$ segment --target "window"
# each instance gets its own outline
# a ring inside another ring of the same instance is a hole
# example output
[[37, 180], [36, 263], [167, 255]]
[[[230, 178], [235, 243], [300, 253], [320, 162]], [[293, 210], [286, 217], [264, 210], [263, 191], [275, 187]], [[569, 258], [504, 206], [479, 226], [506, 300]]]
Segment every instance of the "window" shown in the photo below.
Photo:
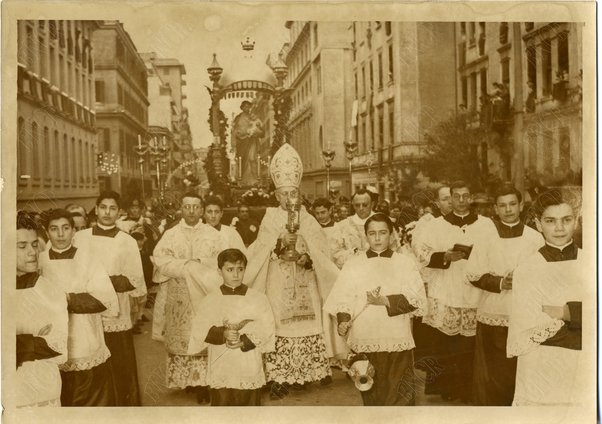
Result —
[[70, 167], [71, 183], [73, 185], [77, 185], [78, 178], [77, 173], [77, 168], [76, 166], [79, 160], [76, 143], [74, 136], [71, 139], [71, 146], [69, 158]]
[[470, 109], [476, 110], [477, 108], [477, 73], [472, 73], [470, 76], [471, 81], [470, 88]]
[[382, 54], [380, 51], [378, 54], [378, 88], [381, 89], [383, 88], [383, 65]]
[[378, 147], [380, 148], [384, 146], [384, 110], [383, 105], [379, 106], [377, 111], [378, 115]]
[[357, 72], [355, 72], [354, 75], [354, 79], [355, 95], [355, 99], [357, 99], [359, 98], [358, 85], [358, 79]]
[[39, 72], [40, 76], [44, 78], [48, 78], [47, 67], [46, 59], [47, 59], [45, 38], [40, 37], [39, 39], [38, 48], [39, 68]]
[[316, 76], [317, 88], [317, 92], [319, 95], [322, 91], [322, 80], [321, 69], [321, 65], [319, 62], [316, 66]]
[[70, 62], [68, 62], [67, 67], [67, 74], [66, 79], [67, 77], [67, 85], [66, 87], [68, 94], [72, 95], [73, 93], [72, 73], [72, 66]]
[[487, 68], [483, 68], [480, 72], [480, 85], [481, 83], [480, 89], [481, 95], [486, 95], [488, 91], [487, 71]]
[[531, 82], [533, 84], [533, 88], [536, 93], [537, 90], [537, 72], [536, 63], [537, 65], [536, 56], [536, 50], [534, 46], [532, 46], [527, 48], [527, 70], [528, 82]]
[[462, 76], [461, 82], [461, 86], [462, 104], [467, 107], [468, 105], [468, 79], [466, 76]]
[[60, 141], [59, 132], [55, 130], [54, 133], [53, 159], [54, 173], [54, 179], [59, 182], [61, 179], [62, 159], [60, 149]]
[[59, 85], [59, 83], [57, 79], [56, 64], [56, 55], [55, 50], [52, 46], [49, 51], [50, 71], [50, 76], [49, 74], [51, 84], [58, 85]]
[[314, 49], [317, 48], [318, 44], [318, 26], [316, 23], [313, 27], [313, 33]]
[[391, 35], [392, 32], [391, 27], [391, 23], [390, 21], [386, 21], [385, 24], [385, 33], [387, 36]]
[[374, 149], [375, 145], [375, 125], [373, 113], [374, 112], [373, 107], [370, 111], [369, 115], [370, 135], [370, 141], [369, 139], [370, 145], [370, 150]]
[[373, 63], [374, 62], [370, 61], [369, 68], [369, 75], [370, 81], [369, 79], [370, 88], [371, 93], [374, 89], [374, 76], [373, 67]]
[[365, 65], [362, 65], [362, 98], [365, 98], [366, 94], [366, 78]]
[[569, 67], [569, 55], [568, 32], [564, 32], [558, 35], [558, 71], [559, 75], [563, 80], [566, 73], [568, 77]]
[[62, 168], [63, 170], [63, 178], [64, 182], [68, 182], [70, 179], [70, 175], [69, 173], [70, 167], [66, 164], [70, 162], [71, 158], [70, 152], [69, 149], [68, 138], [67, 134], [63, 134], [63, 145], [62, 156], [63, 160], [61, 161], [63, 166]]
[[85, 157], [84, 156], [83, 143], [81, 139], [79, 139], [78, 142], [78, 152], [77, 156], [78, 174], [78, 181], [80, 184], [84, 182], [84, 169], [85, 169], [84, 165], [87, 158]]
[[31, 147], [33, 159], [32, 169], [33, 179], [40, 179], [40, 147], [38, 137], [38, 128], [37, 123], [33, 122], [32, 124], [31, 143]]
[[17, 150], [18, 154], [18, 176], [25, 175], [29, 175], [29, 168], [27, 164], [28, 153], [31, 149], [27, 145], [25, 122], [23, 118], [18, 118]]
[[542, 41], [542, 82], [543, 94], [547, 95], [551, 94], [552, 82], [552, 66], [551, 47], [551, 43], [549, 39]]
[[27, 44], [26, 51], [27, 67], [31, 70], [35, 69], [34, 68], [35, 53], [34, 50], [34, 42], [33, 29], [29, 26], [27, 26], [26, 35], [27, 33]]
[[533, 30], [534, 28], [534, 22], [526, 22], [525, 25], [525, 30], [528, 32]]
[[508, 58], [501, 62], [501, 76], [502, 84], [504, 84], [510, 87], [510, 59]]
[[[389, 144], [392, 145], [395, 143], [395, 122], [394, 103], [392, 102], [388, 103], [389, 120], [388, 125], [389, 123]], [[392, 159], [391, 157], [390, 160]]]
[[508, 43], [509, 27], [507, 22], [503, 22], [500, 24], [499, 31], [499, 41], [501, 45], [504, 45]]
[[466, 22], [461, 22], [460, 25], [460, 32], [462, 37], [465, 37], [466, 35]]
[[479, 34], [478, 47], [479, 51], [479, 55], [484, 55], [485, 53], [485, 39], [486, 41], [485, 23], [480, 21], [479, 25], [480, 29]]
[[393, 83], [394, 79], [394, 70], [393, 49], [393, 45], [389, 43], [388, 50], [388, 73], [389, 71], [388, 77], [388, 81]]
[[64, 63], [64, 59], [63, 55], [59, 54], [59, 65], [60, 85], [60, 89], [63, 91], [67, 90], [67, 86], [66, 79], [67, 75], [66, 75]]
[[469, 43], [473, 46], [475, 42], [476, 24], [475, 22], [471, 22], [470, 21], [468, 29], [469, 28], [468, 34], [469, 38]]
[[50, 139], [50, 135], [48, 127], [44, 127], [43, 136], [43, 152], [44, 156], [43, 163], [43, 178], [47, 180], [52, 180], [52, 148]]
[[367, 151], [368, 141], [368, 134], [367, 129], [366, 116], [362, 116], [361, 121], [362, 119], [362, 152], [366, 152]]

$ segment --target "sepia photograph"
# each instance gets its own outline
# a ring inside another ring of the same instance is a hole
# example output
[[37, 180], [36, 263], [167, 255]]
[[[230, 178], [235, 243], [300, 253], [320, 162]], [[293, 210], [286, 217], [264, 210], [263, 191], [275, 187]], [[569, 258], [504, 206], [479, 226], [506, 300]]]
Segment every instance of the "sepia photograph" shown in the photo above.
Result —
[[375, 3], [363, 2], [84, 2], [12, 0], [2, 4], [2, 280], [2, 402], [5, 422], [199, 422], [400, 422], [587, 423], [596, 421], [597, 270], [596, 3], [524, 2]]

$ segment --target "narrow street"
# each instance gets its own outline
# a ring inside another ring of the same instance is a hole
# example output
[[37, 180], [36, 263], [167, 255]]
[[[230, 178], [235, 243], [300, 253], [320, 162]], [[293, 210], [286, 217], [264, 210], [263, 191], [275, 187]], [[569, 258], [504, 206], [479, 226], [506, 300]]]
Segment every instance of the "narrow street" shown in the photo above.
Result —
[[[137, 356], [139, 384], [143, 406], [208, 406], [208, 404], [198, 405], [195, 395], [187, 393], [183, 390], [169, 389], [165, 387], [165, 363], [166, 353], [162, 342], [155, 341], [151, 338], [152, 316], [151, 309], [145, 309], [145, 315], [151, 320], [142, 326], [142, 334], [134, 335], [135, 348]], [[281, 400], [270, 400], [268, 392], [264, 393], [262, 400], [262, 406], [362, 406], [361, 394], [354, 386], [352, 382], [342, 371], [333, 368], [333, 383], [327, 386], [322, 386], [318, 383], [312, 383], [304, 390], [296, 391], [292, 390], [288, 396]], [[416, 370], [417, 392], [416, 404], [420, 406], [453, 405], [461, 405], [457, 402], [445, 402], [437, 395], [424, 395], [424, 372]]]

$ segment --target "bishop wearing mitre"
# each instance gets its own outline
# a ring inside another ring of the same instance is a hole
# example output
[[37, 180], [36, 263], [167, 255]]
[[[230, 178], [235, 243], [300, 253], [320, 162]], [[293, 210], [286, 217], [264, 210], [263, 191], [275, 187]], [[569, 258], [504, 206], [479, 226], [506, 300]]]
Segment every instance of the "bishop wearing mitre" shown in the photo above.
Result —
[[[255, 289], [266, 293], [274, 314], [276, 330], [275, 351], [265, 355], [266, 380], [272, 381], [271, 398], [282, 398], [288, 393], [287, 386], [298, 387], [317, 380], [326, 385], [332, 378], [328, 359], [335, 355], [334, 349], [344, 344], [337, 340], [336, 328], [329, 315], [322, 312], [322, 305], [338, 275], [338, 268], [329, 259], [328, 241], [318, 222], [301, 206], [299, 212], [293, 212], [290, 206], [301, 198], [299, 190], [303, 169], [301, 159], [295, 149], [289, 144], [284, 144], [275, 154], [270, 164], [270, 173], [276, 189], [275, 194], [280, 206], [268, 208], [261, 223], [256, 241], [249, 248], [249, 263], [245, 276], [245, 284]], [[299, 254], [295, 261], [285, 252], [293, 246]], [[298, 231], [287, 225], [289, 217], [299, 225]]]

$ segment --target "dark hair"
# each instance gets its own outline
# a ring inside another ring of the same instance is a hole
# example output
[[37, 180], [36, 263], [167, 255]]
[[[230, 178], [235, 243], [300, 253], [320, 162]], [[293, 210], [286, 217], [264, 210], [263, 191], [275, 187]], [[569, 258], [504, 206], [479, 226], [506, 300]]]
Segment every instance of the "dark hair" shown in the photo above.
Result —
[[67, 220], [72, 228], [75, 226], [72, 214], [64, 209], [52, 209], [46, 216], [44, 222], [44, 226], [47, 231], [52, 221], [58, 220], [63, 218]]
[[365, 223], [364, 226], [365, 233], [367, 234], [369, 224], [373, 222], [382, 222], [386, 223], [389, 231], [389, 233], [393, 233], [394, 228], [393, 224], [388, 216], [382, 213], [376, 213], [368, 218]]
[[315, 211], [315, 208], [319, 207], [323, 207], [327, 209], [329, 209], [334, 205], [328, 199], [321, 197], [319, 198], [317, 198], [313, 203], [313, 208]]
[[99, 196], [96, 201], [96, 205], [98, 206], [103, 200], [108, 199], [112, 199], [116, 202], [118, 207], [121, 208], [121, 199], [120, 194], [114, 191], [110, 190], [106, 190], [102, 192], [101, 192]]
[[359, 195], [363, 195], [368, 194], [370, 197], [372, 203], [373, 201], [373, 193], [364, 188], [359, 188], [361, 189], [356, 190], [354, 194], [352, 195], [351, 200], [352, 202], [354, 198]]
[[196, 198], [200, 200], [201, 202], [202, 207], [204, 204], [202, 197], [196, 192], [194, 191], [189, 191], [182, 195], [181, 200], [183, 201], [184, 198]]
[[250, 208], [246, 203], [242, 203], [238, 205], [237, 209], [240, 213], [241, 208], [247, 208], [250, 212]]
[[224, 208], [224, 204], [222, 200], [219, 197], [215, 196], [207, 196], [204, 202], [204, 206], [205, 208], [209, 206], [209, 205], [213, 205], [218, 206], [222, 211]]
[[[470, 192], [470, 188], [469, 185], [465, 182], [461, 180], [459, 180], [454, 182], [449, 186], [450, 188], [450, 194], [453, 194], [453, 190], [456, 189], [467, 188]], [[437, 193], [437, 199], [438, 197], [438, 191]]]
[[578, 216], [578, 210], [580, 206], [580, 196], [572, 190], [564, 189], [551, 189], [540, 194], [533, 205], [532, 209], [536, 217], [540, 218], [547, 208], [553, 206], [563, 204], [568, 204], [572, 209], [574, 214]]
[[523, 202], [522, 201], [522, 196], [521, 192], [511, 185], [503, 185], [496, 190], [494, 194], [494, 200], [496, 204], [497, 202], [499, 197], [505, 196], [508, 195], [514, 195], [516, 196], [519, 203]]
[[217, 258], [218, 264], [218, 268], [221, 270], [225, 262], [235, 263], [239, 261], [243, 262], [245, 268], [247, 264], [247, 259], [245, 255], [238, 249], [230, 248], [232, 249], [227, 249], [220, 252]]
[[145, 208], [146, 206], [145, 202], [139, 198], [133, 198], [128, 201], [127, 206], [128, 208], [133, 206], [134, 201], [135, 202], [138, 202], [138, 206]]
[[25, 211], [18, 211], [17, 216], [17, 230], [21, 229], [32, 230], [38, 232], [39, 230], [39, 226], [35, 221], [30, 213]]

